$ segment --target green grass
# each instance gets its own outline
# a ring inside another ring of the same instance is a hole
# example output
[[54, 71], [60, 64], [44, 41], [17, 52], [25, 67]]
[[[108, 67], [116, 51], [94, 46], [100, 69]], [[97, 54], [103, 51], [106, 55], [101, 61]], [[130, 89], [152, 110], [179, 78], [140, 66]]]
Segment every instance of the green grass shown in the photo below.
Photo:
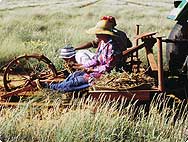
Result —
[[[136, 103], [127, 102], [126, 100], [122, 100], [121, 103], [110, 101], [105, 101], [101, 99], [97, 102], [89, 98], [85, 101], [81, 100], [76, 100], [73, 104], [73, 106], [67, 109], [61, 109], [59, 101], [54, 101], [54, 108], [48, 109], [45, 105], [41, 107], [32, 107], [29, 101], [26, 106], [21, 106], [17, 108], [3, 108], [0, 112], [1, 117], [0, 118], [0, 139], [1, 139], [7, 142], [34, 141], [56, 142], [62, 141], [71, 142], [75, 141], [86, 142], [90, 141], [99, 142], [107, 142], [111, 141], [118, 142], [122, 141], [129, 142], [145, 142], [143, 141], [162, 142], [185, 142], [188, 138], [188, 130], [187, 107], [181, 108], [181, 104], [178, 106], [173, 105], [170, 109], [167, 105], [170, 100], [163, 98], [161, 95], [152, 102], [147, 116], [145, 110], [145, 106], [137, 107]], [[180, 110], [183, 112], [182, 115], [177, 114]]]
[[1, 44], [0, 61], [1, 65], [18, 55], [23, 54], [39, 53], [44, 54], [51, 59], [55, 65], [59, 67], [60, 62], [58, 58], [58, 49], [63, 47], [67, 44], [72, 44], [73, 46], [77, 46], [96, 37], [93, 35], [88, 35], [84, 32], [89, 28], [94, 26], [101, 16], [106, 15], [112, 15], [116, 17], [117, 23], [117, 27], [122, 30], [126, 31], [131, 40], [135, 43], [134, 38], [136, 34], [136, 23], [141, 25], [140, 29], [141, 33], [155, 31], [159, 32], [159, 35], [163, 35], [168, 36], [175, 22], [166, 19], [167, 14], [168, 14], [173, 6], [174, 5], [166, 0], [160, 1], [153, 3], [149, 0], [146, 0], [142, 2], [137, 2], [136, 0], [126, 1], [106, 1], [102, 0], [90, 5], [82, 7], [84, 5], [95, 0], [83, 1], [73, 0], [69, 2], [63, 1], [29, 1], [25, 2], [16, 0], [14, 1], [8, 1], [1, 4], [3, 4], [0, 8], [0, 40]]

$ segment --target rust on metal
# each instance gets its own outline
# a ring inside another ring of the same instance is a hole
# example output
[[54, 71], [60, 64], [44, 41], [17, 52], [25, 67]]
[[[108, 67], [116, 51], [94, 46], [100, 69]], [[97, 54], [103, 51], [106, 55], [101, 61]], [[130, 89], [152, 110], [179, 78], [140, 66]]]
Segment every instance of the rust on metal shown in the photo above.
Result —
[[89, 91], [89, 93], [92, 97], [96, 99], [100, 98], [101, 95], [104, 96], [105, 99], [107, 100], [111, 99], [109, 100], [114, 100], [115, 98], [115, 100], [123, 98], [123, 97], [128, 99], [129, 100], [133, 99], [134, 100], [149, 101], [150, 99], [150, 94], [153, 93], [158, 92], [158, 90], [135, 90], [125, 91], [121, 91], [105, 90], [98, 90], [96, 91]]
[[[9, 92], [17, 89], [18, 88], [26, 86], [34, 80], [38, 78], [48, 78], [49, 76], [53, 76], [54, 78], [57, 74], [57, 71], [55, 67], [51, 61], [46, 57], [43, 55], [37, 54], [33, 54], [31, 55], [23, 55], [16, 58], [11, 61], [7, 66], [4, 73], [3, 80], [5, 90]], [[45, 65], [48, 70], [42, 70], [40, 73], [41, 68], [40, 64], [41, 62]], [[35, 59], [36, 62], [38, 62], [35, 66], [31, 64], [34, 59]], [[11, 76], [17, 75], [19, 78], [19, 80]], [[35, 71], [38, 69], [40, 71]], [[15, 83], [16, 81], [17, 83], [17, 84]], [[48, 73], [50, 72], [51, 74]]]
[[157, 64], [154, 57], [153, 52], [147, 48], [146, 47], [146, 52], [149, 63], [152, 70], [153, 71], [157, 71], [158, 69]]
[[9, 92], [6, 92], [0, 96], [1, 98], [5, 99], [12, 96], [17, 96], [15, 95], [19, 96], [19, 93], [21, 97], [21, 93], [30, 91], [34, 91], [35, 87], [36, 89], [36, 84], [35, 86], [27, 85], [29, 86], [25, 86], [24, 88], [17, 89], [13, 91]]
[[146, 45], [143, 43], [139, 45], [131, 48], [127, 50], [123, 51], [123, 55], [125, 56], [129, 56], [127, 55], [131, 54], [136, 51], [144, 47]]
[[[139, 25], [136, 25], [136, 35], [139, 35], [140, 31]], [[136, 51], [136, 55], [135, 55], [138, 61], [138, 51]], [[138, 46], [139, 42], [137, 38], [136, 41], [136, 46]]]
[[[140, 27], [139, 29], [140, 25], [136, 25], [136, 35], [138, 36], [140, 32]], [[138, 39], [136, 39], [136, 46], [138, 46]]]
[[158, 52], [158, 87], [160, 91], [164, 91], [164, 87], [163, 72], [163, 65], [162, 50], [162, 37], [157, 37]]
[[146, 32], [148, 33], [144, 33], [139, 35], [135, 37], [135, 40], [142, 39], [146, 38], [151, 37], [156, 34], [158, 33], [156, 32]]
[[131, 48], [127, 50], [123, 51], [123, 55], [128, 55], [138, 51], [140, 49], [146, 46], [152, 48], [155, 43], [156, 43], [156, 39], [152, 37], [152, 36], [156, 34], [156, 32], [148, 32], [150, 33], [146, 33], [136, 36], [136, 40], [137, 40], [141, 39], [145, 42], [137, 46]]

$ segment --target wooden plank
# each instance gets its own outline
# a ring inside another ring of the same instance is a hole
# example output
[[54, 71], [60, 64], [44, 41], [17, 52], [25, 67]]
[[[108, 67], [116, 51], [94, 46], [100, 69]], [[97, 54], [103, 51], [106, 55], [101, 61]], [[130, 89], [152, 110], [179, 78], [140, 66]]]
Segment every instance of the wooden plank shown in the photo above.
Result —
[[150, 53], [147, 55], [148, 59], [148, 60], [150, 64], [152, 71], [158, 71], [158, 68], [153, 55], [154, 54]]
[[145, 44], [143, 43], [138, 46], [132, 47], [131, 48], [124, 51], [123, 52], [124, 57], [125, 55], [128, 56], [130, 54], [135, 52], [144, 47]]
[[146, 48], [145, 47], [147, 56], [151, 69], [153, 70], [151, 71], [157, 71], [158, 69], [157, 63], [156, 62], [154, 58], [153, 52], [151, 48], [150, 49]]

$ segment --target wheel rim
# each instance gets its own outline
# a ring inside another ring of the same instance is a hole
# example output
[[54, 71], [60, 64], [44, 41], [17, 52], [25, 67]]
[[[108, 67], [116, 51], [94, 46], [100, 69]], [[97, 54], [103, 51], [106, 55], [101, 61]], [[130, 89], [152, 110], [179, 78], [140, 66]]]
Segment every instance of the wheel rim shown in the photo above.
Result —
[[20, 56], [10, 62], [6, 68], [5, 73], [4, 71], [3, 81], [5, 90], [11, 92], [9, 91], [15, 90], [18, 88], [22, 88], [26, 86], [36, 79], [46, 79], [51, 77], [55, 77], [57, 74], [57, 72], [54, 65], [53, 64], [48, 58], [43, 55], [33, 54], [35, 55], [26, 55]]

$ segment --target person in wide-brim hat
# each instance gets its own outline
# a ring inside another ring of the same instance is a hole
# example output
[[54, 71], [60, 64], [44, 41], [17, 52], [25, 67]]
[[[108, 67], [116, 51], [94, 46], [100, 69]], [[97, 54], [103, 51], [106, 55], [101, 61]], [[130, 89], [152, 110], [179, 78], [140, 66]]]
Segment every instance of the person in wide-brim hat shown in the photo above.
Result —
[[96, 25], [95, 27], [91, 28], [90, 29], [86, 31], [86, 33], [91, 34], [103, 34], [107, 35], [116, 36], [113, 31], [113, 25], [109, 22], [106, 20], [100, 20]]

